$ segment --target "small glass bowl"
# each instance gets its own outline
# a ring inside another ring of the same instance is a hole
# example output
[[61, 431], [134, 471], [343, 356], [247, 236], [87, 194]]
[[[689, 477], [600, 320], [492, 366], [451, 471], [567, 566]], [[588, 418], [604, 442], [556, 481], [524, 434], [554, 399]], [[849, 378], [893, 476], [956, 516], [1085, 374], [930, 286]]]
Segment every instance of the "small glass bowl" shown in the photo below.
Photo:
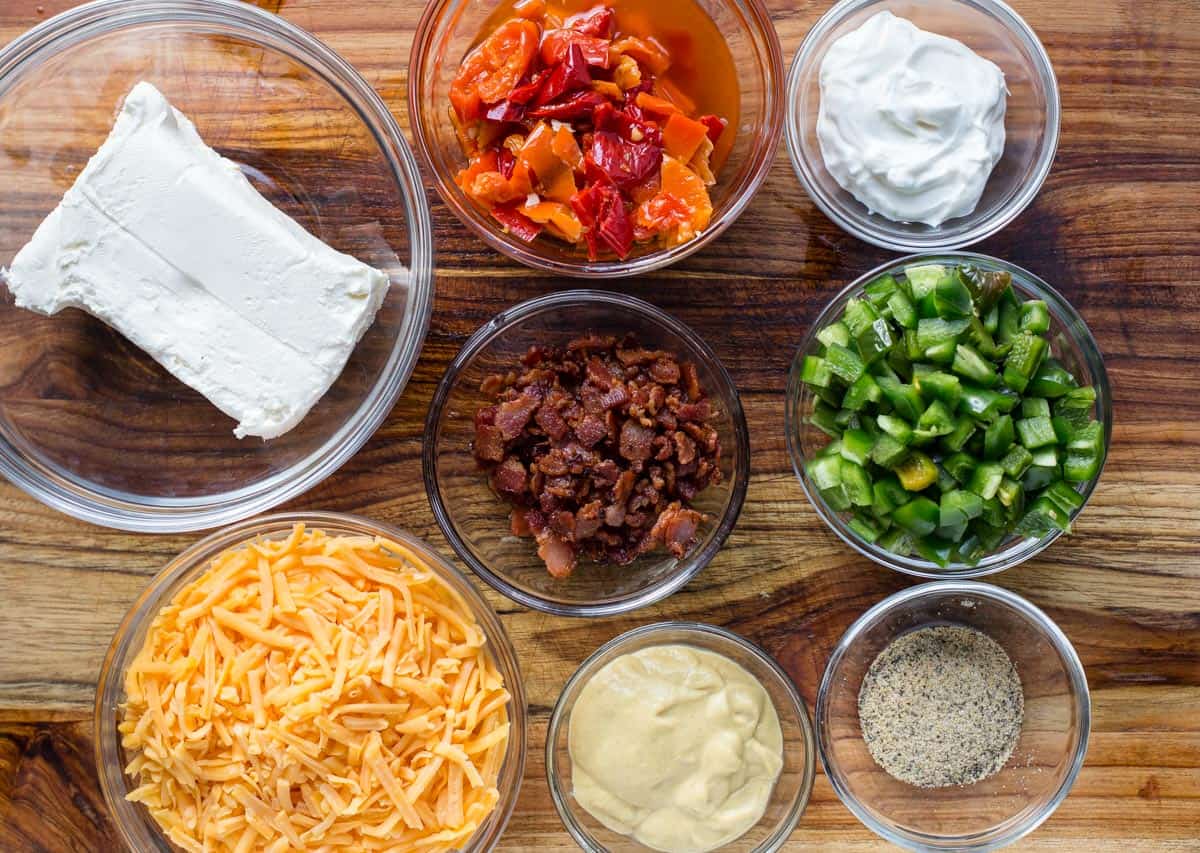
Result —
[[322, 512], [278, 513], [227, 527], [197, 542], [167, 564], [130, 608], [116, 632], [101, 668], [94, 707], [95, 759], [107, 808], [128, 848], [141, 853], [173, 853], [178, 850], [166, 838], [145, 807], [124, 799], [133, 788], [133, 779], [123, 772], [131, 757], [122, 746], [118, 725], [127, 669], [144, 645], [146, 635], [159, 611], [181, 589], [209, 568], [212, 560], [223, 551], [255, 540], [286, 538], [298, 522], [336, 536], [381, 536], [401, 543], [420, 556], [446, 585], [462, 598], [485, 633], [494, 661], [512, 698], [508, 708], [511, 726], [507, 749], [496, 783], [500, 798], [493, 812], [462, 848], [463, 853], [482, 853], [495, 847], [513, 812], [524, 772], [527, 732], [527, 706], [516, 652], [500, 620], [469, 580], [421, 540], [395, 528], [349, 514]]
[[784, 735], [783, 768], [763, 817], [745, 834], [718, 849], [730, 853], [765, 853], [781, 849], [799, 822], [807, 806], [813, 784], [816, 761], [815, 738], [807, 710], [791, 679], [770, 656], [752, 643], [734, 633], [712, 625], [689, 622], [663, 622], [635, 628], [609, 641], [585, 660], [564, 686], [548, 724], [545, 761], [550, 793], [563, 824], [579, 846], [589, 853], [628, 853], [651, 850], [635, 840], [608, 829], [576, 802], [573, 793], [568, 735], [572, 710], [583, 688], [600, 669], [616, 658], [648, 647], [682, 644], [717, 653], [740, 665], [758, 679], [773, 702]]
[[527, 243], [505, 232], [496, 221], [463, 193], [453, 178], [466, 164], [449, 115], [448, 90], [464, 56], [479, 38], [483, 26], [496, 9], [496, 1], [431, 0], [419, 22], [410, 57], [408, 100], [412, 133], [418, 150], [442, 199], [458, 218], [494, 249], [527, 266], [559, 274], [587, 278], [609, 278], [635, 275], [672, 264], [706, 246], [738, 218], [763, 182], [773, 162], [783, 123], [783, 63], [777, 33], [762, 0], [695, 0], [725, 36], [739, 76], [740, 118], [738, 127], [726, 130], [738, 134], [710, 192], [714, 210], [710, 224], [698, 237], [682, 245], [664, 249], [651, 244], [635, 246], [627, 259], [607, 258], [589, 262], [585, 247], [574, 247], [546, 236]]
[[140, 79], [151, 82], [194, 122], [205, 142], [235, 163], [261, 194], [327, 244], [390, 274], [388, 295], [336, 381], [296, 428], [271, 441], [233, 436], [235, 422], [103, 322], [73, 308], [48, 318], [16, 307], [6, 286], [0, 289], [0, 475], [55, 509], [95, 524], [146, 532], [175, 532], [216, 527], [266, 510], [315, 486], [350, 458], [385, 419], [408, 382], [428, 330], [433, 293], [431, 224], [417, 165], [392, 115], [373, 88], [343, 59], [307, 32], [260, 8], [232, 0], [97, 0], [48, 19], [0, 49], [0, 266], [8, 266], [108, 135], [121, 100]]
[[[747, 425], [734, 382], [710, 348], [688, 327], [646, 302], [625, 295], [577, 289], [530, 300], [502, 312], [474, 333], [451, 364], [434, 395], [426, 422], [423, 461], [425, 486], [436, 520], [458, 556], [494, 588], [520, 604], [559, 616], [604, 616], [628, 612], [659, 600], [683, 586], [714, 557], [735, 524], [745, 498], [749, 471], [749, 442]], [[700, 492], [692, 506], [712, 519], [700, 527], [698, 543], [680, 560], [664, 552], [647, 553], [628, 566], [598, 565], [584, 559], [568, 579], [553, 579], [539, 557], [532, 539], [512, 536], [509, 525], [509, 506], [493, 492], [472, 453], [475, 411], [495, 401], [480, 391], [480, 383], [487, 376], [512, 370], [531, 345], [561, 345], [587, 332], [621, 335], [632, 331], [646, 347], [664, 349], [694, 363], [713, 410], [712, 424], [720, 436], [722, 481]]]
[[[848, 233], [871, 244], [896, 251], [913, 252], [962, 248], [998, 232], [1032, 202], [1050, 171], [1058, 143], [1060, 112], [1058, 85], [1049, 58], [1035, 33], [1015, 11], [1000, 0], [839, 0], [808, 33], [792, 63], [787, 86], [786, 141], [793, 167], [804, 189], [823, 213]], [[839, 185], [825, 167], [816, 132], [820, 99], [819, 68], [830, 45], [883, 9], [911, 21], [922, 29], [954, 38], [1003, 69], [1008, 87], [1005, 148], [973, 213], [950, 220], [935, 228], [921, 223], [898, 223], [872, 212]]]
[[848, 526], [849, 515], [831, 509], [810, 479], [805, 465], [830, 439], [809, 421], [817, 398], [801, 379], [803, 356], [816, 353], [820, 346], [816, 334], [840, 315], [849, 299], [860, 295], [867, 284], [884, 273], [901, 274], [906, 267], [925, 264], [974, 264], [984, 269], [1010, 272], [1015, 293], [1023, 299], [1043, 299], [1049, 308], [1051, 323], [1047, 338], [1053, 355], [1084, 385], [1094, 386], [1097, 397], [1093, 416], [1102, 424], [1105, 438], [1104, 457], [1096, 477], [1078, 487], [1084, 502], [1070, 517], [1073, 522], [1084, 509], [1102, 475], [1112, 431], [1112, 398], [1106, 370], [1097, 343], [1079, 313], [1049, 284], [1022, 268], [991, 256], [962, 252], [915, 255], [888, 262], [861, 276], [838, 293], [811, 325], [794, 359], [789, 373], [786, 401], [786, 434], [793, 469], [817, 514], [847, 544], [877, 563], [904, 574], [926, 578], [974, 578], [1002, 571], [1034, 557], [1063, 535], [1057, 529], [1037, 538], [1011, 537], [974, 566], [954, 562], [944, 568], [921, 558], [899, 556], [864, 540]]
[[[1068, 638], [1046, 614], [1016, 594], [990, 584], [962, 581], [945, 581], [920, 585], [898, 592], [868, 610], [846, 631], [831, 655], [818, 692], [815, 719], [823, 768], [839, 798], [866, 826], [891, 843], [913, 850], [991, 851], [1014, 842], [1044, 822], [1068, 794], [1083, 764], [1090, 731], [1090, 700], [1084, 669]], [[1024, 718], [1019, 739], [1005, 767], [994, 775], [969, 786], [923, 789], [898, 781], [875, 764], [862, 737], [858, 715], [858, 694], [864, 677], [878, 654], [900, 636], [923, 627], [951, 624], [978, 629], [1001, 645], [1014, 663], [1024, 690]]]

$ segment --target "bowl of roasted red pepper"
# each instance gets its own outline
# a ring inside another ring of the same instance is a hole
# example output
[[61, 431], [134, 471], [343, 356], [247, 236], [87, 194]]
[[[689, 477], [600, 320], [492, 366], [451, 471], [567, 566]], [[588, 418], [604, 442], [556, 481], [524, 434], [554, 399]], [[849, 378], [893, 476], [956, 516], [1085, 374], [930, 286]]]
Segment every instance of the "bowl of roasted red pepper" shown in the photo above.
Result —
[[416, 36], [410, 68], [411, 123], [417, 146], [443, 199], [462, 221], [495, 248], [526, 265], [569, 275], [607, 277], [628, 275], [664, 266], [696, 251], [736, 219], [764, 179], [775, 151], [782, 123], [781, 58], [776, 33], [759, 0], [666, 0], [652, 4], [623, 0], [595, 4], [593, 0], [505, 0], [499, 4], [471, 4], [458, 0], [436, 0], [427, 7]]
[[733, 527], [745, 498], [749, 468], [748, 429], [733, 381], [712, 351], [686, 326], [647, 303], [617, 294], [576, 290], [533, 299], [505, 311], [477, 331], [454, 360], [433, 397], [426, 426], [423, 464], [426, 489], [437, 521], [458, 556], [494, 588], [522, 604], [559, 615], [599, 616], [625, 612], [658, 600], [684, 585], [712, 559]]

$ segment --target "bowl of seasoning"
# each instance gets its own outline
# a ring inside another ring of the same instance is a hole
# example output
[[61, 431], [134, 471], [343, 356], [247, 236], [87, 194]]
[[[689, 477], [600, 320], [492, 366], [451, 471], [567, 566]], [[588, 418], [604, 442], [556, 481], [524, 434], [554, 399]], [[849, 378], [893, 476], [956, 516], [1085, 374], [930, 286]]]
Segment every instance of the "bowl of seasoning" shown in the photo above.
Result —
[[760, 648], [723, 628], [698, 623], [666, 622], [635, 628], [604, 645], [587, 659], [565, 685], [550, 720], [546, 745], [546, 771], [551, 794], [564, 825], [581, 848], [588, 851], [775, 851], [782, 847], [800, 820], [811, 792], [816, 761], [813, 731], [804, 705], [788, 675]]
[[1112, 398], [1102, 356], [1082, 317], [1055, 289], [1028, 271], [1001, 260], [968, 252], [908, 257], [876, 268], [841, 290], [812, 325], [793, 362], [787, 392], [787, 441], [795, 472], [817, 513], [838, 536], [867, 557], [899, 572], [924, 577], [976, 577], [1012, 567], [1036, 555], [1067, 532], [1088, 501], [1101, 475], [1112, 430]]
[[96, 762], [105, 800], [128, 849], [148, 852], [209, 849], [302, 849], [310, 846], [345, 853], [396, 848], [483, 851], [496, 846], [516, 803], [525, 763], [526, 707], [517, 657], [500, 621], [469, 580], [420, 540], [399, 530], [346, 514], [289, 512], [240, 523], [202, 539], [169, 563], [136, 601], [117, 630], [100, 673], [95, 709]]
[[840, 0], [810, 30], [793, 60], [787, 86], [786, 143], [796, 175], [816, 206], [845, 231], [869, 243], [900, 252], [966, 247], [998, 232], [1033, 201], [1051, 168], [1059, 135], [1059, 92], [1050, 60], [1033, 30], [1003, 0]]
[[846, 631], [831, 656], [819, 688], [815, 718], [823, 767], [840, 799], [864, 824], [890, 842], [914, 850], [995, 850], [1026, 835], [1046, 820], [1068, 794], [1082, 766], [1089, 738], [1090, 704], [1085, 672], [1068, 638], [1046, 614], [1016, 594], [991, 585], [966, 581], [942, 581], [906, 589], [873, 606]]
[[671, 264], [709, 243], [741, 214], [768, 172], [782, 128], [782, 57], [771, 18], [760, 0], [678, 0], [649, 4], [626, 0], [598, 4], [591, 0], [507, 0], [498, 4], [475, 4], [459, 0], [436, 0], [427, 6], [415, 36], [409, 72], [409, 100], [414, 138], [442, 198], [463, 223], [494, 248], [524, 264], [562, 274], [593, 278], [631, 275]]
[[450, 365], [434, 396], [426, 425], [423, 461], [425, 485], [436, 519], [457, 555], [488, 583], [518, 603], [558, 615], [598, 616], [625, 612], [658, 600], [684, 585], [712, 559], [735, 524], [745, 497], [750, 464], [747, 425], [733, 381], [710, 348], [688, 327], [648, 303], [623, 295], [593, 291], [570, 291], [526, 301], [499, 314], [475, 333]]

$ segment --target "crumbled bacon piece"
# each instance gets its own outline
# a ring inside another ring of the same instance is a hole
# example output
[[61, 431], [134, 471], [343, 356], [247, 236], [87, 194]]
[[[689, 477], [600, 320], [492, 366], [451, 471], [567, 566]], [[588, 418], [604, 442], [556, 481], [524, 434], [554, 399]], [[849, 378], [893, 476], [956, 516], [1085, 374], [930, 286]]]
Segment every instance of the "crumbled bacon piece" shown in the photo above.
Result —
[[661, 351], [643, 348], [634, 338], [589, 334], [571, 341], [566, 347], [532, 347], [521, 360], [526, 369], [488, 377], [480, 388], [496, 402], [476, 411], [474, 453], [497, 493], [515, 506], [509, 522], [515, 535], [532, 535], [549, 572], [557, 578], [571, 574], [580, 556], [624, 566], [649, 551], [663, 547], [678, 558], [694, 545], [707, 518], [687, 505], [702, 489], [721, 480], [719, 433], [710, 423], [714, 410], [704, 395], [694, 365]]

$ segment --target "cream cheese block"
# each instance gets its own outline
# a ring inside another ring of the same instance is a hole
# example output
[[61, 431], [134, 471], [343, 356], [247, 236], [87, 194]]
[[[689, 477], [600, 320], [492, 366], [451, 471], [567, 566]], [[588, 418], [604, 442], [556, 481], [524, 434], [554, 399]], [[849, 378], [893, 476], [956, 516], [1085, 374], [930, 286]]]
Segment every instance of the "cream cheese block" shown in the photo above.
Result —
[[49, 315], [71, 306], [87, 311], [119, 331], [237, 422], [235, 435], [274, 438], [295, 427], [338, 378], [355, 345], [372, 322], [389, 286], [388, 275], [326, 245], [260, 195], [234, 164], [203, 143], [193, 124], [148, 83], [140, 82], [129, 92], [110, 135], [3, 276], [18, 306]]

